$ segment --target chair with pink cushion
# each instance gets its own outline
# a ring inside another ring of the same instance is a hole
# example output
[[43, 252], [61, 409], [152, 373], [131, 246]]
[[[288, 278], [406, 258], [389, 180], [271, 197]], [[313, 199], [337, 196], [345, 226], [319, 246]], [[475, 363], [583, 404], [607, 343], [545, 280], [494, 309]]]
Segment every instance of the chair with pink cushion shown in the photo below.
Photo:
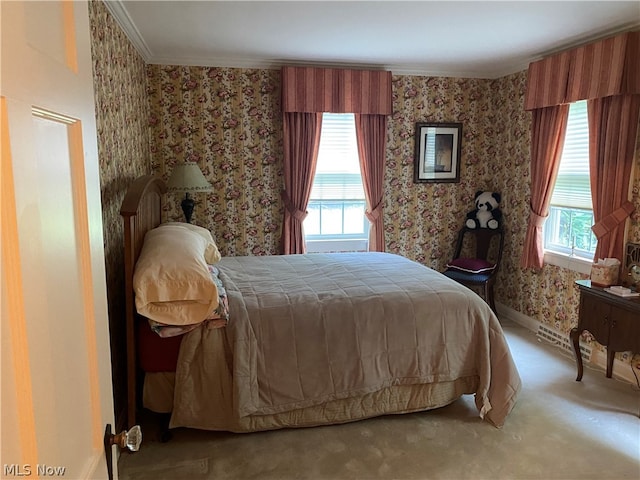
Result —
[[497, 314], [495, 305], [493, 289], [502, 256], [504, 244], [504, 233], [502, 229], [474, 228], [463, 227], [458, 234], [457, 242], [453, 258], [446, 265], [446, 269], [442, 274], [479, 293], [489, 305], [493, 311]]

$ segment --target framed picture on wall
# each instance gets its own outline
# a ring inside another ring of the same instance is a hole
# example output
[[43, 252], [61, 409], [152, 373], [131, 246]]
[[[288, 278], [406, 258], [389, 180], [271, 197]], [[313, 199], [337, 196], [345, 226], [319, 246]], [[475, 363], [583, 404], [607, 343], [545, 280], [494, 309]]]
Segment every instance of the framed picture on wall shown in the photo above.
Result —
[[416, 123], [415, 138], [414, 183], [460, 182], [460, 158], [462, 134], [462, 123]]

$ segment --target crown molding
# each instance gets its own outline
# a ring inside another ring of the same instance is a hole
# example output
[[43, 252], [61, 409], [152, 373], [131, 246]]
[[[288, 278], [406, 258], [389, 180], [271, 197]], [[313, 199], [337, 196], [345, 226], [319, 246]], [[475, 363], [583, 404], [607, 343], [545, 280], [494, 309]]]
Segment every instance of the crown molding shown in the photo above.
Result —
[[114, 18], [134, 47], [138, 52], [146, 63], [150, 63], [152, 56], [151, 51], [125, 9], [121, 1], [122, 0], [103, 0], [103, 3]]
[[291, 60], [272, 60], [241, 58], [221, 58], [209, 57], [203, 58], [195, 57], [187, 58], [183, 57], [158, 56], [148, 59], [147, 64], [192, 66], [220, 68], [259, 69], [279, 69], [285, 66], [300, 66], [322, 68], [334, 68], [380, 70], [386, 70], [398, 75], [436, 77], [495, 79], [527, 69], [528, 64], [509, 65], [494, 69], [489, 74], [485, 68], [481, 71], [463, 70], [453, 70], [446, 68], [439, 68], [434, 66], [428, 67], [418, 65], [398, 64], [378, 64], [331, 62], [314, 62], [306, 60], [295, 61]]

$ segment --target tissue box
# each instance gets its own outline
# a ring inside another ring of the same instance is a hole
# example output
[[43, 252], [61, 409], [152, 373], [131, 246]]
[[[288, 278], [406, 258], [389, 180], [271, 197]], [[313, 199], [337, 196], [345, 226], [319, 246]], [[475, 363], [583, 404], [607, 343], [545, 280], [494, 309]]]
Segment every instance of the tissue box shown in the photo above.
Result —
[[603, 287], [607, 287], [618, 283], [620, 263], [611, 265], [601, 264], [593, 264], [591, 268], [591, 272], [590, 276], [592, 284]]

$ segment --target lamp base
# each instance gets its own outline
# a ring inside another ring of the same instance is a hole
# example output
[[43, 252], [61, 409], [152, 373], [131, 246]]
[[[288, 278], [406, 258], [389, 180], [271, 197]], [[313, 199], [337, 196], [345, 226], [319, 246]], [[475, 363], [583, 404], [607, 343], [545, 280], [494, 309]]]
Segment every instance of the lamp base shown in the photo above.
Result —
[[191, 198], [189, 193], [185, 193], [185, 199], [181, 202], [181, 206], [187, 223], [191, 223], [191, 220], [194, 208], [195, 203], [193, 199]]

